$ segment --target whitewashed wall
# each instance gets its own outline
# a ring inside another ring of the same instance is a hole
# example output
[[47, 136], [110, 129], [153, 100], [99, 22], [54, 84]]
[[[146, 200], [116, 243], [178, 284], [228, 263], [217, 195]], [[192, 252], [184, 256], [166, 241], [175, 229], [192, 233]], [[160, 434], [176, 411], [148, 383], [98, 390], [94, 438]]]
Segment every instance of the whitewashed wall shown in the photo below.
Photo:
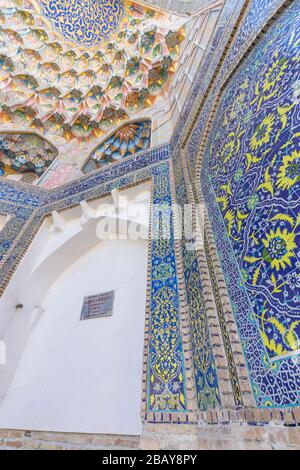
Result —
[[[0, 391], [2, 399], [0, 410], [0, 427], [6, 428], [80, 432], [138, 434], [141, 430], [140, 408], [141, 404], [142, 362], [146, 292], [147, 240], [98, 240], [95, 233], [97, 219], [85, 220], [79, 207], [64, 212], [64, 226], [59, 230], [52, 231], [50, 221], [45, 222], [29, 252], [13, 279], [0, 303], [0, 339], [5, 340], [7, 347], [7, 365], [0, 365]], [[79, 321], [83, 296], [115, 290], [114, 311], [112, 317]], [[144, 184], [123, 192], [129, 196], [129, 204], [139, 201], [149, 206], [149, 184]], [[99, 201], [95, 201], [90, 205], [93, 212]], [[101, 203], [109, 203], [113, 199], [105, 198]], [[16, 309], [17, 303], [22, 303], [24, 308]]]

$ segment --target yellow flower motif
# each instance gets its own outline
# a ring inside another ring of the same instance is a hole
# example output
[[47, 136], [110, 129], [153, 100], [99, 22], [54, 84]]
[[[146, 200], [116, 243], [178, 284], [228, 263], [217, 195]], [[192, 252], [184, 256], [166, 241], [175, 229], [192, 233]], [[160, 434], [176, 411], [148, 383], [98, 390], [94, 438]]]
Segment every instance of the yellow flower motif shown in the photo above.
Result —
[[230, 159], [233, 154], [235, 146], [235, 142], [234, 140], [230, 140], [224, 147], [221, 153], [221, 158], [225, 164], [229, 159]]
[[263, 120], [256, 128], [254, 133], [250, 141], [250, 147], [253, 151], [254, 150], [260, 147], [265, 143], [268, 143], [270, 140], [270, 134], [272, 130], [274, 125], [274, 121], [275, 117], [274, 114], [268, 114]]
[[242, 92], [236, 97], [229, 113], [229, 119], [233, 121], [237, 116], [243, 112], [246, 106], [246, 100], [245, 102], [246, 94]]
[[300, 151], [293, 151], [292, 155], [288, 155], [283, 157], [283, 162], [282, 166], [280, 166], [277, 178], [277, 183], [278, 187], [283, 189], [283, 190], [291, 188], [297, 181], [300, 181]]
[[277, 228], [276, 232], [270, 229], [270, 233], [266, 235], [266, 238], [262, 240], [264, 247], [262, 255], [262, 259], [270, 263], [272, 268], [278, 270], [279, 272], [280, 268], [285, 269], [286, 265], [291, 266], [290, 258], [295, 257], [293, 251], [296, 247], [295, 239], [295, 235], [293, 232], [289, 233], [285, 228], [282, 232], [280, 228]]
[[277, 59], [269, 68], [265, 76], [265, 79], [263, 83], [263, 90], [264, 92], [268, 91], [275, 86], [276, 82], [279, 82], [282, 76], [283, 74], [284, 76], [284, 71], [287, 67], [287, 61], [286, 57], [281, 59]]
[[251, 103], [252, 104], [257, 103], [257, 109], [259, 110], [264, 102], [270, 99], [275, 96], [278, 92], [280, 88], [280, 82], [285, 72], [285, 70], [288, 66], [288, 62], [287, 58], [283, 57], [279, 59], [278, 57], [279, 55], [277, 51], [273, 57], [274, 62], [269, 67], [265, 74], [263, 79], [256, 83], [255, 90], [255, 96]]

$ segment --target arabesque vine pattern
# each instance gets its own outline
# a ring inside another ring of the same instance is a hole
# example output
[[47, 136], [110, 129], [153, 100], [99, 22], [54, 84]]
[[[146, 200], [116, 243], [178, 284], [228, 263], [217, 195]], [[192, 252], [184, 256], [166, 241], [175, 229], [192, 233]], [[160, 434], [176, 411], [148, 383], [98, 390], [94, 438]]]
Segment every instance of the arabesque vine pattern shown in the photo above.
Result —
[[299, 147], [300, 127], [299, 112], [300, 82], [299, 63], [300, 41], [299, 27], [287, 23], [281, 29], [276, 28], [272, 36], [255, 52], [255, 60], [250, 62], [248, 67], [243, 68], [226, 91], [219, 116], [219, 130], [211, 146], [210, 171], [214, 189], [234, 251], [238, 259], [241, 272], [249, 293], [264, 344], [271, 358], [288, 354], [300, 348], [299, 290], [300, 286], [298, 253], [300, 229], [299, 202], [300, 192], [300, 151]]
[[[209, 145], [203, 162], [202, 184], [223, 266], [251, 376], [254, 392], [259, 405], [280, 405], [297, 404], [299, 400], [300, 378], [297, 369], [297, 355], [300, 349], [299, 274], [300, 217], [299, 212], [300, 188], [300, 84], [299, 59], [300, 47], [299, 2], [297, 1], [287, 9], [264, 36], [229, 82], [223, 93], [209, 139]], [[233, 277], [233, 263], [237, 264], [241, 279], [237, 273]], [[230, 249], [233, 253], [235, 261], [229, 256]], [[282, 390], [283, 380], [287, 386]], [[218, 216], [216, 210], [215, 201], [218, 205]], [[221, 214], [222, 224], [218, 219]]]

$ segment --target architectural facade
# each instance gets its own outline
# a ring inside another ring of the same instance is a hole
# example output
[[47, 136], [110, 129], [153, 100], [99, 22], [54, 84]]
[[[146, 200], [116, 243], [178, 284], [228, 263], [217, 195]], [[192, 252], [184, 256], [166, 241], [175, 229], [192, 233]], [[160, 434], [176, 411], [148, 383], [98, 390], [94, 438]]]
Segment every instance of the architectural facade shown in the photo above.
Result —
[[[137, 2], [123, 1], [84, 2], [84, 10], [77, 2], [2, 1], [1, 18], [0, 205], [0, 444], [2, 448], [221, 449], [300, 449], [300, 437], [299, 188], [300, 84], [300, 0], [253, 0]], [[109, 308], [97, 305], [88, 321], [80, 319], [84, 299], [114, 292]]]

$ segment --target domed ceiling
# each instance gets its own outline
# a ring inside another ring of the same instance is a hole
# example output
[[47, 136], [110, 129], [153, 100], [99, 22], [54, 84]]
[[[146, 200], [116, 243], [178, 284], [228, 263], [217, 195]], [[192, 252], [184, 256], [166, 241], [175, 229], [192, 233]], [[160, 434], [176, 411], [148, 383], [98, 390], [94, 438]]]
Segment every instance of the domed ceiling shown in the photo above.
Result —
[[37, 2], [33, 0], [0, 0], [0, 20], [0, 96], [1, 100], [0, 125], [6, 127], [33, 129], [60, 141], [80, 140], [85, 141], [98, 138], [110, 128], [114, 127], [145, 109], [150, 107], [167, 92], [176, 69], [184, 36], [183, 19], [175, 15], [160, 12], [126, 0], [44, 0]]
[[40, 0], [42, 14], [47, 18], [50, 19], [53, 26], [62, 32], [63, 36], [77, 44], [81, 45], [92, 46], [100, 44], [112, 34], [116, 32], [121, 20], [125, 15], [124, 0], [80, 0], [76, 1], [72, 0]]

